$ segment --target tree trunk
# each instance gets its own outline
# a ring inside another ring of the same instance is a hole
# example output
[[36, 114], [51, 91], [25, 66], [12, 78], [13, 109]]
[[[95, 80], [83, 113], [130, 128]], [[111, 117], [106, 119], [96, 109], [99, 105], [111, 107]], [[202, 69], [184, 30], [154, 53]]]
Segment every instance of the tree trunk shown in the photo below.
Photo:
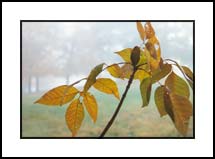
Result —
[[39, 92], [39, 78], [40, 77], [36, 76], [36, 92]]
[[66, 85], [69, 85], [69, 77], [71, 76], [67, 75], [66, 76]]
[[32, 92], [31, 87], [31, 81], [32, 79], [31, 74], [28, 79], [28, 93], [31, 93]]

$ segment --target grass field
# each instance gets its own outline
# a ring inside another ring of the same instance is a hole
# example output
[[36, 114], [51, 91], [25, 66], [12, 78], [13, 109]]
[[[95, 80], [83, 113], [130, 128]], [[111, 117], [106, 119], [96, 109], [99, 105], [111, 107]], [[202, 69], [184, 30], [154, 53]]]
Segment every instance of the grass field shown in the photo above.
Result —
[[[106, 135], [112, 137], [182, 137], [177, 131], [168, 116], [164, 116], [161, 119], [153, 100], [150, 101], [149, 107], [141, 108], [141, 99], [138, 87], [133, 86], [129, 91], [127, 95], [126, 99], [114, 123]], [[22, 102], [22, 131], [23, 137], [71, 137], [71, 133], [68, 129], [66, 124], [64, 115], [68, 104], [61, 107], [53, 107], [37, 104], [32, 104], [44, 93], [38, 93], [40, 94], [23, 95]], [[89, 117], [88, 113], [85, 110], [85, 118], [77, 136], [84, 137], [98, 137], [104, 127], [109, 120], [116, 108], [118, 101], [114, 96], [104, 94], [94, 90], [91, 91], [97, 99], [99, 110], [97, 122], [94, 124]], [[187, 136], [193, 136], [193, 128], [192, 117], [190, 120], [189, 131]], [[120, 92], [122, 93], [124, 89], [120, 89]], [[154, 99], [153, 95], [151, 99]]]

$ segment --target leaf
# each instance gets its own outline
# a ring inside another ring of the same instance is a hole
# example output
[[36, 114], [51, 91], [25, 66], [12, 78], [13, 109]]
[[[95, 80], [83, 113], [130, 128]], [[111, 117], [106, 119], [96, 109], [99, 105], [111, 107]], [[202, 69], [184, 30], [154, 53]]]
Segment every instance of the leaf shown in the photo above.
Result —
[[145, 26], [143, 27], [145, 27], [146, 37], [148, 39], [149, 39], [155, 36], [155, 32], [150, 22], [146, 22]]
[[189, 88], [186, 82], [180, 77], [173, 72], [167, 77], [167, 78], [165, 82], [165, 86], [169, 89], [171, 93], [175, 93], [175, 94], [189, 98], [190, 92], [189, 93]]
[[143, 103], [142, 106], [143, 107], [147, 106], [149, 103], [151, 92], [151, 86], [152, 86], [151, 82], [151, 78], [150, 77], [148, 78], [143, 79], [143, 80], [140, 85], [140, 89]]
[[160, 65], [161, 53], [160, 47], [159, 46], [156, 50], [156, 60], [155, 58], [151, 56], [151, 54], [147, 48], [144, 49], [144, 53], [147, 59], [148, 64], [150, 64], [150, 68], [152, 71], [157, 69], [157, 67], [158, 69]]
[[193, 81], [193, 73], [188, 67], [184, 66], [182, 66], [182, 68], [184, 72], [187, 76], [189, 79]]
[[83, 97], [83, 101], [86, 108], [88, 112], [94, 123], [95, 123], [97, 119], [98, 109], [97, 103], [95, 97], [88, 92], [86, 93], [84, 93]]
[[155, 91], [155, 95], [154, 97], [155, 103], [159, 112], [161, 117], [167, 114], [166, 110], [165, 109], [164, 96], [165, 90], [164, 86], [159, 86]]
[[148, 42], [145, 44], [147, 50], [150, 52], [151, 56], [155, 59], [157, 59], [157, 55], [155, 47], [152, 43]]
[[[74, 87], [70, 87], [67, 85], [61, 85], [63, 86], [59, 86], [50, 90], [43, 95], [40, 99], [35, 102], [36, 103], [47, 105], [56, 105], [65, 104], [71, 101], [76, 95], [79, 91]], [[64, 96], [64, 92], [67, 88], [68, 89], [66, 93], [65, 94]]]
[[144, 42], [145, 36], [145, 30], [141, 23], [142, 22], [136, 22], [138, 32], [139, 32], [140, 37]]
[[113, 77], [118, 78], [122, 78], [122, 74], [121, 69], [118, 64], [115, 64], [107, 68], [108, 71]]
[[193, 81], [189, 79], [186, 79], [192, 89], [193, 89]]
[[93, 68], [88, 77], [86, 82], [84, 86], [84, 93], [86, 93], [92, 85], [96, 82], [96, 78], [102, 71], [102, 70], [104, 63], [100, 64]]
[[121, 67], [122, 76], [121, 74], [122, 78], [130, 78], [130, 74], [131, 75], [133, 70], [133, 66], [130, 64], [126, 64]]
[[189, 84], [192, 89], [193, 89], [193, 74], [191, 70], [187, 67], [185, 66], [180, 66], [177, 62], [176, 65], [183, 74], [185, 78]]
[[84, 118], [84, 109], [82, 103], [80, 103], [79, 99], [77, 99], [73, 101], [69, 106], [66, 111], [65, 117], [66, 121], [68, 127], [72, 133], [73, 136], [77, 136], [76, 135], [81, 126], [82, 122]]
[[157, 70], [152, 72], [152, 83], [154, 83], [160, 80], [166, 76], [171, 72], [172, 68], [173, 67], [169, 64], [164, 64], [161, 69], [157, 69]]
[[134, 79], [139, 79], [141, 81], [146, 78], [150, 76], [150, 74], [143, 70], [138, 70], [135, 72]]
[[114, 81], [108, 78], [101, 78], [97, 79], [93, 86], [98, 90], [105, 93], [109, 94], [113, 94], [118, 100], [119, 98], [119, 94], [118, 90], [117, 85]]
[[120, 51], [116, 52], [116, 54], [117, 54], [126, 62], [127, 62], [131, 63], [130, 56], [131, 56], [132, 48], [128, 48], [124, 49]]
[[140, 57], [139, 61], [137, 65], [139, 65], [147, 63], [147, 57], [146, 57], [144, 52], [141, 48], [140, 50]]
[[148, 38], [148, 43], [150, 43], [154, 45], [156, 44], [159, 45], [159, 42], [156, 36], [151, 37], [149, 40]]
[[165, 101], [166, 99], [166, 106], [170, 107], [167, 109], [171, 109], [172, 113], [171, 115], [170, 115], [175, 125], [175, 126], [180, 133], [184, 136], [186, 136], [188, 129], [190, 116], [192, 116], [192, 105], [189, 100], [185, 97], [172, 93], [168, 94], [167, 92], [166, 96]]
[[132, 63], [133, 66], [136, 66], [138, 63], [140, 59], [140, 48], [137, 46], [135, 46], [132, 51], [131, 54], [130, 59]]

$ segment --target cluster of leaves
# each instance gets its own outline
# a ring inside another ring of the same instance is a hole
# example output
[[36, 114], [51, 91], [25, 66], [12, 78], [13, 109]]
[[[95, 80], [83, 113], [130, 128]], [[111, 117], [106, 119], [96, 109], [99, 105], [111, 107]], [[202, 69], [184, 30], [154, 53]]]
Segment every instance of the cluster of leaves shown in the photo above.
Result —
[[[104, 63], [93, 68], [86, 80], [85, 84], [82, 91], [79, 90], [73, 86], [82, 80], [76, 82], [69, 86], [65, 85], [54, 88], [43, 95], [36, 103], [48, 105], [62, 105], [71, 102], [67, 109], [65, 117], [68, 127], [71, 131], [73, 136], [75, 136], [80, 128], [84, 117], [84, 106], [94, 122], [97, 120], [98, 108], [96, 100], [94, 96], [89, 91], [92, 86], [98, 90], [105, 93], [114, 95], [118, 100], [120, 98], [117, 86], [115, 82], [109, 78], [99, 78], [97, 77], [102, 71], [107, 70], [113, 77], [121, 79], [128, 79], [132, 78], [140, 81], [140, 90], [142, 98], [142, 107], [146, 107], [149, 103], [153, 84], [158, 83], [160, 84], [156, 89], [154, 98], [156, 105], [161, 117], [167, 115], [169, 115], [178, 131], [185, 136], [187, 133], [190, 115], [192, 117], [192, 105], [189, 99], [190, 93], [188, 83], [192, 89], [194, 79], [192, 71], [188, 67], [179, 65], [176, 61], [169, 59], [163, 60], [161, 57], [161, 50], [159, 41], [155, 34], [155, 32], [150, 22], [146, 22], [144, 26], [139, 22], [137, 22], [137, 27], [140, 37], [143, 42], [142, 47], [136, 46], [133, 48], [127, 48], [117, 52], [116, 53], [125, 61], [120, 63], [116, 63], [103, 68]], [[176, 66], [183, 74], [186, 81], [174, 72], [172, 65]], [[164, 78], [165, 80], [164, 84], [161, 84], [160, 80]], [[123, 64], [121, 68], [119, 64]]]
[[74, 87], [73, 85], [81, 81], [81, 80], [71, 85], [65, 85], [57, 87], [51, 90], [46, 93], [38, 100], [34, 103], [38, 103], [53, 106], [58, 106], [71, 102], [68, 107], [65, 116], [66, 122], [68, 126], [68, 127], [71, 131], [73, 136], [75, 136], [80, 128], [84, 118], [84, 106], [92, 119], [94, 123], [96, 122], [98, 113], [98, 107], [96, 99], [93, 94], [90, 93], [89, 90], [92, 86], [98, 90], [105, 93], [109, 94], [113, 94], [118, 100], [119, 98], [119, 94], [118, 89], [116, 83], [112, 80], [108, 78], [95, 78], [102, 72], [104, 64], [101, 64], [92, 69], [92, 70], [89, 75], [86, 79], [87, 80], [84, 86], [83, 91], [81, 91]]

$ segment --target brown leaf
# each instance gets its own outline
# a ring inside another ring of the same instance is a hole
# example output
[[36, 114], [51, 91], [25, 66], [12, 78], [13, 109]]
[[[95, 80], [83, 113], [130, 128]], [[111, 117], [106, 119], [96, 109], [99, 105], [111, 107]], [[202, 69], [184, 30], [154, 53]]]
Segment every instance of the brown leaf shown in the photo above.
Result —
[[180, 133], [184, 136], [186, 136], [188, 129], [190, 116], [192, 116], [192, 105], [189, 100], [185, 97], [177, 95], [178, 94], [170, 93], [166, 93], [165, 98], [166, 102], [165, 103], [167, 113], [169, 114], [173, 121], [175, 125], [175, 126]]
[[148, 39], [149, 39], [155, 36], [155, 32], [150, 22], [146, 22], [145, 26], [143, 27], [145, 27], [146, 37]]
[[152, 72], [152, 83], [154, 83], [160, 80], [165, 77], [171, 72], [172, 68], [173, 67], [169, 64], [164, 64], [162, 67], [162, 69], [158, 68], [158, 69]]
[[189, 79], [193, 81], [193, 72], [186, 66], [182, 66], [182, 68], [184, 72], [187, 76]]
[[157, 55], [156, 50], [153, 44], [148, 42], [145, 44], [147, 50], [150, 52], [151, 56], [155, 59], [157, 59]]

